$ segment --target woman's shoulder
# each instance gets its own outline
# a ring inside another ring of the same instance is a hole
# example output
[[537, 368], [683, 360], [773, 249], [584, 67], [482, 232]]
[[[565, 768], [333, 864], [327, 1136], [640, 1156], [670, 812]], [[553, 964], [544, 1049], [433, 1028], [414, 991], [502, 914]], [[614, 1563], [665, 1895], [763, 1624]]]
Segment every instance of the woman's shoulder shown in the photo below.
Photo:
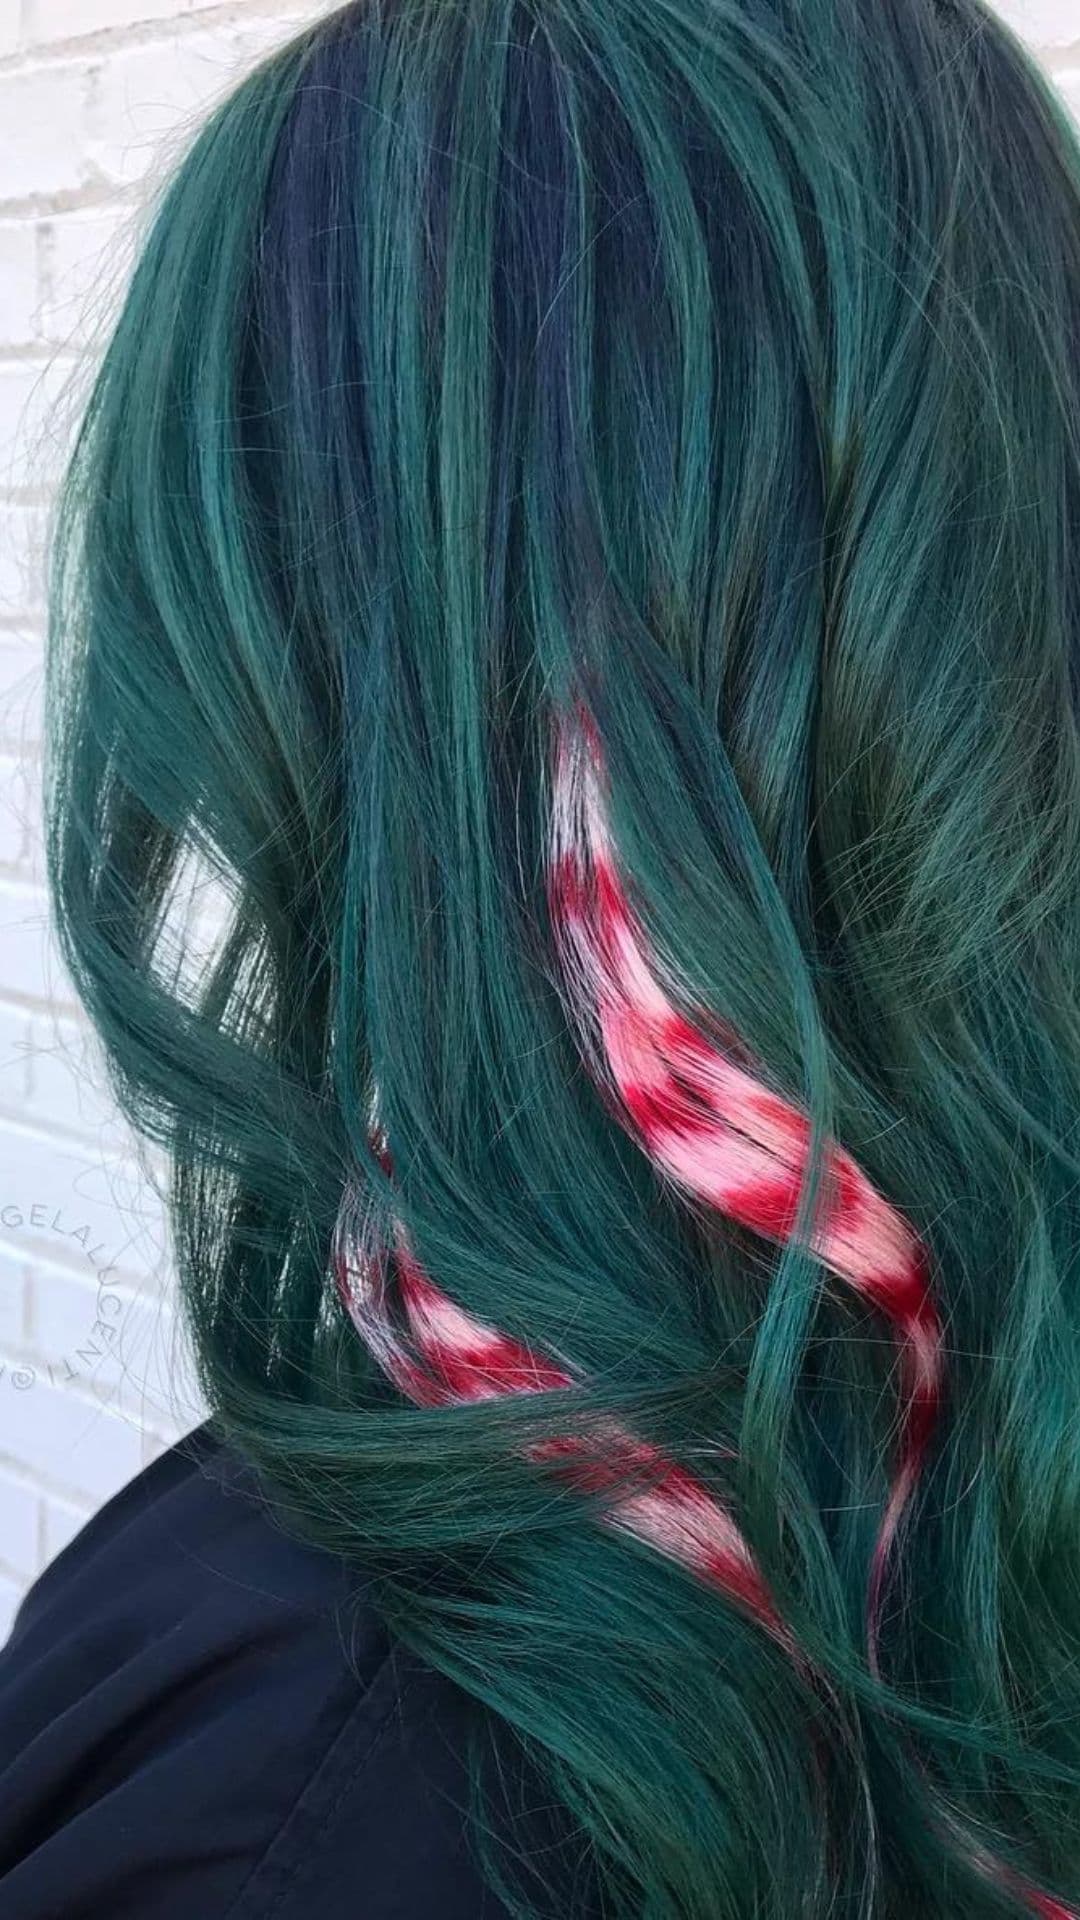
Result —
[[505, 1911], [482, 1883], [466, 1833], [468, 1697], [393, 1642], [345, 1563], [289, 1536], [266, 1510], [250, 1472], [221, 1445], [208, 1423], [162, 1455], [97, 1514], [30, 1589], [0, 1659], [0, 1908], [9, 1920], [111, 1916], [109, 1920], [291, 1920], [317, 1912], [321, 1920], [414, 1920], [494, 1920]]

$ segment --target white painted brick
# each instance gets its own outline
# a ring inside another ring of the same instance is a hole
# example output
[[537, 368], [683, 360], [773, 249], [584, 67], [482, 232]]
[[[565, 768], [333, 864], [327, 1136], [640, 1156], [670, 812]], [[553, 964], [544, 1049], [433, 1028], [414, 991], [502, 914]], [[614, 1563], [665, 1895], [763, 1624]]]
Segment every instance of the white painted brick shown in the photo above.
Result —
[[112, 1279], [98, 1285], [91, 1271], [70, 1271], [51, 1265], [31, 1265], [29, 1273], [30, 1323], [28, 1350], [52, 1384], [75, 1387], [130, 1419], [170, 1438], [202, 1416], [187, 1340], [171, 1306], [153, 1287], [138, 1288]]
[[[143, 1465], [148, 1466], [165, 1451], [175, 1438], [179, 1438], [179, 1433], [166, 1435], [158, 1433], [148, 1426], [143, 1435]], [[187, 1431], [186, 1427], [180, 1431]]]
[[168, 1254], [167, 1222], [163, 1201], [130, 1154], [124, 1159], [110, 1157], [125, 1130], [117, 1118], [105, 1140], [85, 1143], [8, 1125], [4, 1133], [0, 1163], [0, 1243], [15, 1257], [59, 1264], [100, 1284], [127, 1279], [139, 1286], [158, 1275]]
[[43, 892], [16, 882], [0, 879], [0, 953], [2, 960], [0, 986], [4, 992], [25, 998], [75, 1007], [77, 998], [51, 928], [48, 901]]
[[30, 1307], [29, 1331], [23, 1356], [49, 1384], [81, 1393], [168, 1443], [205, 1415], [187, 1338], [170, 1305], [151, 1287], [139, 1288], [111, 1279], [97, 1285], [91, 1271], [70, 1271], [49, 1263], [31, 1263], [28, 1274]]
[[248, 18], [241, 14], [236, 41], [240, 61], [245, 70], [253, 66], [268, 54], [285, 43], [311, 23], [313, 8], [300, 8], [259, 18]]
[[[13, 748], [23, 755], [28, 754], [41, 741], [43, 658], [41, 642], [27, 634], [0, 631], [0, 748]], [[0, 596], [0, 611], [4, 603]]]
[[67, 1502], [53, 1496], [46, 1496], [42, 1502], [44, 1528], [43, 1539], [42, 1566], [48, 1565], [65, 1548], [81, 1529], [89, 1516], [89, 1510], [84, 1506]]
[[[0, 430], [0, 496], [0, 552], [0, 1633], [37, 1564], [52, 1559], [100, 1502], [205, 1415], [187, 1342], [172, 1311], [173, 1283], [163, 1205], [134, 1162], [131, 1139], [109, 1100], [98, 1055], [52, 936], [41, 871], [38, 749], [42, 725], [43, 548], [49, 498], [88, 390], [92, 356], [112, 322], [146, 218], [144, 180], [165, 170], [215, 99], [254, 61], [325, 9], [319, 0], [6, 0], [0, 4], [0, 199]], [[94, 1325], [112, 1296], [125, 1303], [118, 1351]], [[222, 16], [200, 26], [199, 15], [213, 3]]]
[[89, 34], [101, 29], [127, 26], [147, 22], [174, 19], [186, 9], [176, 0], [34, 0], [28, 41], [32, 45], [67, 39], [77, 34]]
[[1010, 25], [1034, 47], [1048, 49], [1067, 44], [1080, 37], [1080, 20], [1075, 0], [995, 0], [996, 10]]
[[23, 1594], [25, 1583], [0, 1575], [0, 1648], [5, 1643], [9, 1636], [19, 1604]]
[[[148, 1288], [138, 1293], [124, 1321], [119, 1343], [123, 1368], [118, 1387], [118, 1404], [138, 1415], [145, 1429], [169, 1443], [206, 1416], [186, 1325], [170, 1301], [155, 1297]], [[132, 1390], [140, 1396], [137, 1404]]]
[[23, 1103], [25, 1113], [34, 1124], [103, 1139], [117, 1125], [96, 1038], [85, 1023], [53, 1016], [27, 1019], [26, 1073], [27, 1085]]
[[0, 1002], [0, 1106], [8, 1112], [25, 1113], [30, 1092], [30, 1069], [32, 1018], [25, 1009]]
[[90, 176], [87, 152], [90, 70], [85, 62], [23, 70], [16, 66], [0, 75], [0, 126], [4, 131], [3, 161], [0, 196], [4, 202], [38, 199], [79, 188]]
[[22, 1479], [0, 1469], [0, 1566], [5, 1572], [28, 1580], [37, 1572], [39, 1562], [40, 1499], [35, 1490]]
[[[181, 22], [222, 4], [222, 0], [30, 0], [30, 16], [21, 41], [28, 50], [61, 47], [65, 41], [106, 31], [127, 28], [137, 29], [167, 21]], [[295, 30], [295, 26], [309, 23], [317, 6], [288, 8], [282, 31]], [[13, 51], [18, 44], [18, 0], [3, 0], [4, 7], [13, 8], [10, 44], [5, 44], [2, 25], [0, 29], [0, 53]], [[234, 0], [234, 10], [242, 20], [247, 13], [260, 10], [261, 0]]]
[[100, 1386], [102, 1374], [118, 1373], [125, 1325], [133, 1310], [136, 1294], [112, 1279], [99, 1279], [88, 1259], [84, 1269], [69, 1269], [50, 1263], [32, 1261], [29, 1272], [29, 1343], [32, 1351], [45, 1362], [53, 1379], [65, 1385], [78, 1380]]
[[0, 1003], [0, 1104], [9, 1111], [25, 1112], [30, 1092], [30, 1071], [32, 1018], [27, 1011], [16, 1006]]
[[44, 285], [37, 317], [43, 337], [69, 350], [94, 348], [105, 339], [117, 313], [141, 225], [141, 214], [130, 209], [109, 208], [63, 214], [45, 224], [42, 233]]
[[0, 342], [4, 345], [20, 344], [32, 341], [37, 331], [39, 296], [37, 257], [38, 241], [36, 225], [31, 219], [15, 221], [0, 221]]
[[45, 518], [41, 509], [9, 503], [0, 506], [0, 613], [10, 617], [24, 616], [28, 612], [42, 608], [44, 600], [44, 554]]
[[1063, 70], [1055, 74], [1054, 78], [1075, 118], [1080, 122], [1080, 67]]
[[29, 1324], [29, 1283], [27, 1263], [17, 1255], [5, 1249], [0, 1249], [0, 1349], [9, 1353], [23, 1349], [27, 1341]]
[[40, 1476], [58, 1492], [103, 1502], [138, 1471], [141, 1465], [141, 1436], [137, 1425], [73, 1387], [52, 1383], [42, 1368], [25, 1359], [0, 1357], [0, 1458], [17, 1463], [32, 1459]]
[[110, 180], [122, 185], [136, 182], [153, 169], [155, 174], [163, 172], [196, 130], [210, 104], [222, 96], [239, 75], [239, 52], [234, 32], [226, 29], [141, 45], [107, 60], [96, 78], [91, 116], [90, 151], [94, 165]]
[[27, 770], [24, 764], [13, 756], [0, 756], [0, 867], [18, 868], [27, 862], [32, 840], [31, 823], [28, 809]]
[[53, 486], [60, 477], [75, 425], [86, 396], [88, 369], [56, 355], [46, 360], [12, 360], [0, 364], [0, 489], [43, 489]]
[[43, 887], [47, 885], [42, 794], [43, 765], [32, 751], [23, 751], [16, 755], [12, 781], [16, 803], [17, 816], [23, 828], [24, 840], [16, 871], [33, 885]]

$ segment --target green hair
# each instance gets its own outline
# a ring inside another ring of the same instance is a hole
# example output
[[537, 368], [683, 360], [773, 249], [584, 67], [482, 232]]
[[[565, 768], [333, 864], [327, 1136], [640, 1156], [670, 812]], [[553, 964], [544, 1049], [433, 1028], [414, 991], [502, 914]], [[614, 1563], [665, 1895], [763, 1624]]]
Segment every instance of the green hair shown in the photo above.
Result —
[[[47, 858], [58, 935], [128, 1116], [169, 1154], [176, 1270], [216, 1428], [257, 1467], [285, 1525], [356, 1563], [395, 1633], [474, 1698], [476, 1840], [513, 1914], [571, 1913], [495, 1836], [521, 1764], [538, 1770], [582, 1861], [576, 1892], [624, 1920], [938, 1919], [1080, 1910], [1080, 146], [1049, 81], [977, 0], [364, 0], [327, 16], [252, 73], [202, 128], [161, 198], [83, 422], [56, 525], [48, 669]], [[379, 1307], [415, 1273], [513, 1355], [561, 1356], [567, 1379], [529, 1392], [423, 1391], [334, 1285], [335, 1251], [355, 1206]], [[565, 1435], [636, 1434], [640, 1452], [733, 1529], [775, 1616], [625, 1525], [621, 1474], [554, 1472]], [[737, 1201], [709, 1158], [747, 1142], [716, 1123], [698, 1181], [671, 1172], [705, 1095], [687, 1091], [687, 1060], [702, 1036], [771, 1128], [807, 1126], [795, 1215]], [[690, 1008], [681, 1065], [634, 1026], [662, 1096], [650, 1118], [615, 1065], [607, 898], [668, 1034]], [[918, 1250], [925, 1286], [912, 1309], [812, 1225], [833, 1170]], [[570, 715], [602, 758], [600, 846], [624, 893], [579, 859], [552, 891], [552, 821]], [[898, 1502], [907, 1336], [922, 1328], [941, 1367]], [[227, 889], [221, 937], [199, 968], [178, 903], [192, 869]], [[869, 1645], [866, 1610], [889, 1511], [898, 1521]]]

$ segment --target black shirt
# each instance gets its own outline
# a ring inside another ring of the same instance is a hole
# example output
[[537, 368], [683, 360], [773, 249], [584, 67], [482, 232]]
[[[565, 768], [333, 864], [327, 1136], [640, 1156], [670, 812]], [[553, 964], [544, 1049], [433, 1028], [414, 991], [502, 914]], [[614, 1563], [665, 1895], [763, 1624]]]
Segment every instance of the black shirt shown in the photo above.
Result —
[[[505, 1920], [506, 1909], [485, 1884], [471, 1851], [464, 1735], [468, 1715], [478, 1711], [464, 1694], [391, 1641], [373, 1611], [356, 1604], [357, 1576], [333, 1557], [289, 1538], [265, 1509], [252, 1475], [204, 1426], [167, 1452], [103, 1507], [43, 1573], [24, 1599], [0, 1662], [0, 1913], [4, 1920], [420, 1920]], [[559, 1844], [538, 1803], [513, 1839], [544, 1849], [546, 1874], [554, 1869]]]

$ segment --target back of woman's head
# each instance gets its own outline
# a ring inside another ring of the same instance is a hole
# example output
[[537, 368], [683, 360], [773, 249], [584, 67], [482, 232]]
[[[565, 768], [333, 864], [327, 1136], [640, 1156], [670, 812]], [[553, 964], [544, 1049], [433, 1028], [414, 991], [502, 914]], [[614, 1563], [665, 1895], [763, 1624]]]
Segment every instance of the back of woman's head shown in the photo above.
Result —
[[[263, 1468], [288, 1523], [366, 1567], [397, 1632], [484, 1703], [543, 1773], [581, 1843], [581, 1894], [635, 1920], [790, 1920], [797, 1916], [1066, 1914], [1080, 1905], [1080, 567], [1080, 154], [1046, 82], [976, 0], [364, 0], [327, 18], [248, 78], [202, 131], [162, 200], [96, 387], [64, 497], [53, 604], [49, 870], [65, 952], [136, 1124], [171, 1149], [177, 1265], [209, 1403], [227, 1435]], [[176, 895], [193, 856], [228, 886], [230, 910], [212, 961], [193, 972], [176, 935]], [[492, 1846], [491, 1873], [516, 1885], [514, 1862]]]

